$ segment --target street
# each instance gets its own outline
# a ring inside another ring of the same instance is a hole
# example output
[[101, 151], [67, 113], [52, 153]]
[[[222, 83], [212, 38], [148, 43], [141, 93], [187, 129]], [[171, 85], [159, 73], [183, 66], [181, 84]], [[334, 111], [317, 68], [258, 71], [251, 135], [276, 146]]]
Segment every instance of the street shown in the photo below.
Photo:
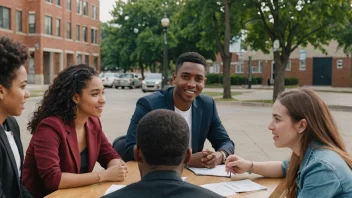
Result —
[[[222, 102], [217, 104], [219, 114], [224, 126], [227, 130], [230, 137], [235, 143], [236, 147], [236, 153], [242, 157], [252, 160], [260, 161], [271, 160], [281, 160], [289, 158], [291, 151], [288, 149], [274, 147], [271, 131], [267, 128], [271, 120], [271, 107], [243, 106]], [[117, 136], [125, 135], [128, 128], [129, 122], [135, 108], [135, 104], [139, 97], [152, 93], [144, 93], [139, 89], [130, 90], [128, 89], [107, 89], [105, 91], [107, 101], [101, 118], [103, 130], [111, 143]], [[352, 112], [331, 111], [343, 136], [349, 152], [352, 153], [352, 126], [351, 122], [352, 118]], [[24, 150], [27, 149], [31, 136], [26, 129], [26, 125], [30, 114], [34, 111], [36, 104], [41, 98], [30, 98], [26, 103], [23, 115], [17, 118], [20, 126]], [[206, 142], [205, 148], [211, 148], [210, 142]]]

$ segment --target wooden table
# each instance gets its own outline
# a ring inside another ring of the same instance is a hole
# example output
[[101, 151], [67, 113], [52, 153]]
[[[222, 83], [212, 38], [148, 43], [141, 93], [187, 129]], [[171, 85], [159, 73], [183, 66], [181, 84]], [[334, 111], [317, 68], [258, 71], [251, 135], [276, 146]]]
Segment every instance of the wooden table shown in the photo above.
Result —
[[[251, 198], [266, 198], [268, 197], [273, 198], [277, 198], [281, 197], [284, 192], [283, 179], [279, 178], [271, 179], [273, 178], [264, 178], [258, 175], [254, 174], [244, 174], [232, 176], [231, 178], [220, 177], [204, 176], [198, 176], [194, 175], [190, 170], [185, 169], [181, 177], [187, 177], [186, 180], [188, 182], [197, 185], [230, 181], [234, 181], [246, 179], [250, 179], [257, 183], [267, 187], [267, 190], [263, 190], [254, 192], [246, 193], [241, 193], [228, 197], [231, 198], [238, 198], [242, 197]], [[128, 168], [128, 174], [124, 182], [108, 182], [82, 187], [59, 190], [47, 196], [47, 198], [95, 198], [103, 196], [105, 192], [112, 184], [121, 185], [127, 185], [136, 182], [140, 180], [140, 175], [137, 163], [135, 162], [127, 162]]]

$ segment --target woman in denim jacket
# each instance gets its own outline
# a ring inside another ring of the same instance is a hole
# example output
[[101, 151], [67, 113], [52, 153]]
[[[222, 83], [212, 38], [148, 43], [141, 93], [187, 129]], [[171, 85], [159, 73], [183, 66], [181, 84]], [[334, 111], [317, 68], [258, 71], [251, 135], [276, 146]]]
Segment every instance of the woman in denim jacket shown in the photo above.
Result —
[[280, 94], [273, 106], [272, 120], [268, 128], [272, 131], [275, 147], [289, 147], [293, 152], [289, 161], [279, 161], [255, 162], [243, 159], [235, 155], [229, 156], [226, 161], [226, 170], [236, 174], [242, 173], [247, 171], [262, 175], [266, 177], [286, 177], [287, 198], [300, 197], [300, 198], [325, 197], [352, 198], [352, 158], [347, 152], [344, 143], [331, 114], [327, 106], [319, 96], [312, 90], [304, 88], [294, 90], [286, 91]]

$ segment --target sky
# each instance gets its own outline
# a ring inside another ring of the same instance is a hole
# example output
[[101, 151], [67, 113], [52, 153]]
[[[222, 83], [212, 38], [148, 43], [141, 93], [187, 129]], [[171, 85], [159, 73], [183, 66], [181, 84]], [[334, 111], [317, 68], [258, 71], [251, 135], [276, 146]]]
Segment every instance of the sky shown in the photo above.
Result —
[[110, 12], [113, 8], [113, 7], [115, 0], [100, 0], [100, 20], [104, 22], [108, 22], [107, 21], [112, 19], [112, 17], [110, 13]]

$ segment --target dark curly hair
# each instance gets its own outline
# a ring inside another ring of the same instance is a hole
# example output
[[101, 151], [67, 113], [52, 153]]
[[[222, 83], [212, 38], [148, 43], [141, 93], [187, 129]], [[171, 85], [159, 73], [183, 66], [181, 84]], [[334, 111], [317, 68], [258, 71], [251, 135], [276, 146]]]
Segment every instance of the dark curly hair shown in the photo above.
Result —
[[76, 105], [72, 99], [75, 93], [81, 94], [82, 89], [86, 88], [87, 84], [94, 76], [98, 76], [97, 71], [92, 67], [86, 64], [77, 64], [69, 67], [60, 72], [54, 80], [53, 84], [49, 86], [48, 90], [45, 91], [44, 96], [38, 108], [34, 113], [28, 124], [27, 128], [32, 135], [41, 121], [45, 118], [51, 116], [58, 116], [63, 119], [64, 123], [68, 124], [76, 118], [75, 109]]
[[21, 66], [25, 64], [29, 57], [28, 48], [19, 42], [15, 41], [3, 36], [0, 36], [0, 84], [4, 86], [6, 88], [10, 88], [12, 84], [12, 82], [16, 77], [16, 72]]
[[173, 111], [164, 109], [159, 109], [150, 112], [141, 119], [137, 127], [136, 134], [136, 144], [140, 149], [143, 154], [146, 163], [152, 166], [158, 166], [162, 165], [169, 166], [177, 166], [181, 164], [184, 159], [185, 154], [189, 146], [189, 129], [188, 125], [186, 121], [182, 116], [178, 114]]
[[180, 69], [184, 62], [190, 62], [200, 64], [204, 66], [205, 69], [207, 67], [206, 60], [203, 56], [196, 52], [187, 52], [182, 54], [181, 54], [178, 58], [176, 62], [176, 72]]

